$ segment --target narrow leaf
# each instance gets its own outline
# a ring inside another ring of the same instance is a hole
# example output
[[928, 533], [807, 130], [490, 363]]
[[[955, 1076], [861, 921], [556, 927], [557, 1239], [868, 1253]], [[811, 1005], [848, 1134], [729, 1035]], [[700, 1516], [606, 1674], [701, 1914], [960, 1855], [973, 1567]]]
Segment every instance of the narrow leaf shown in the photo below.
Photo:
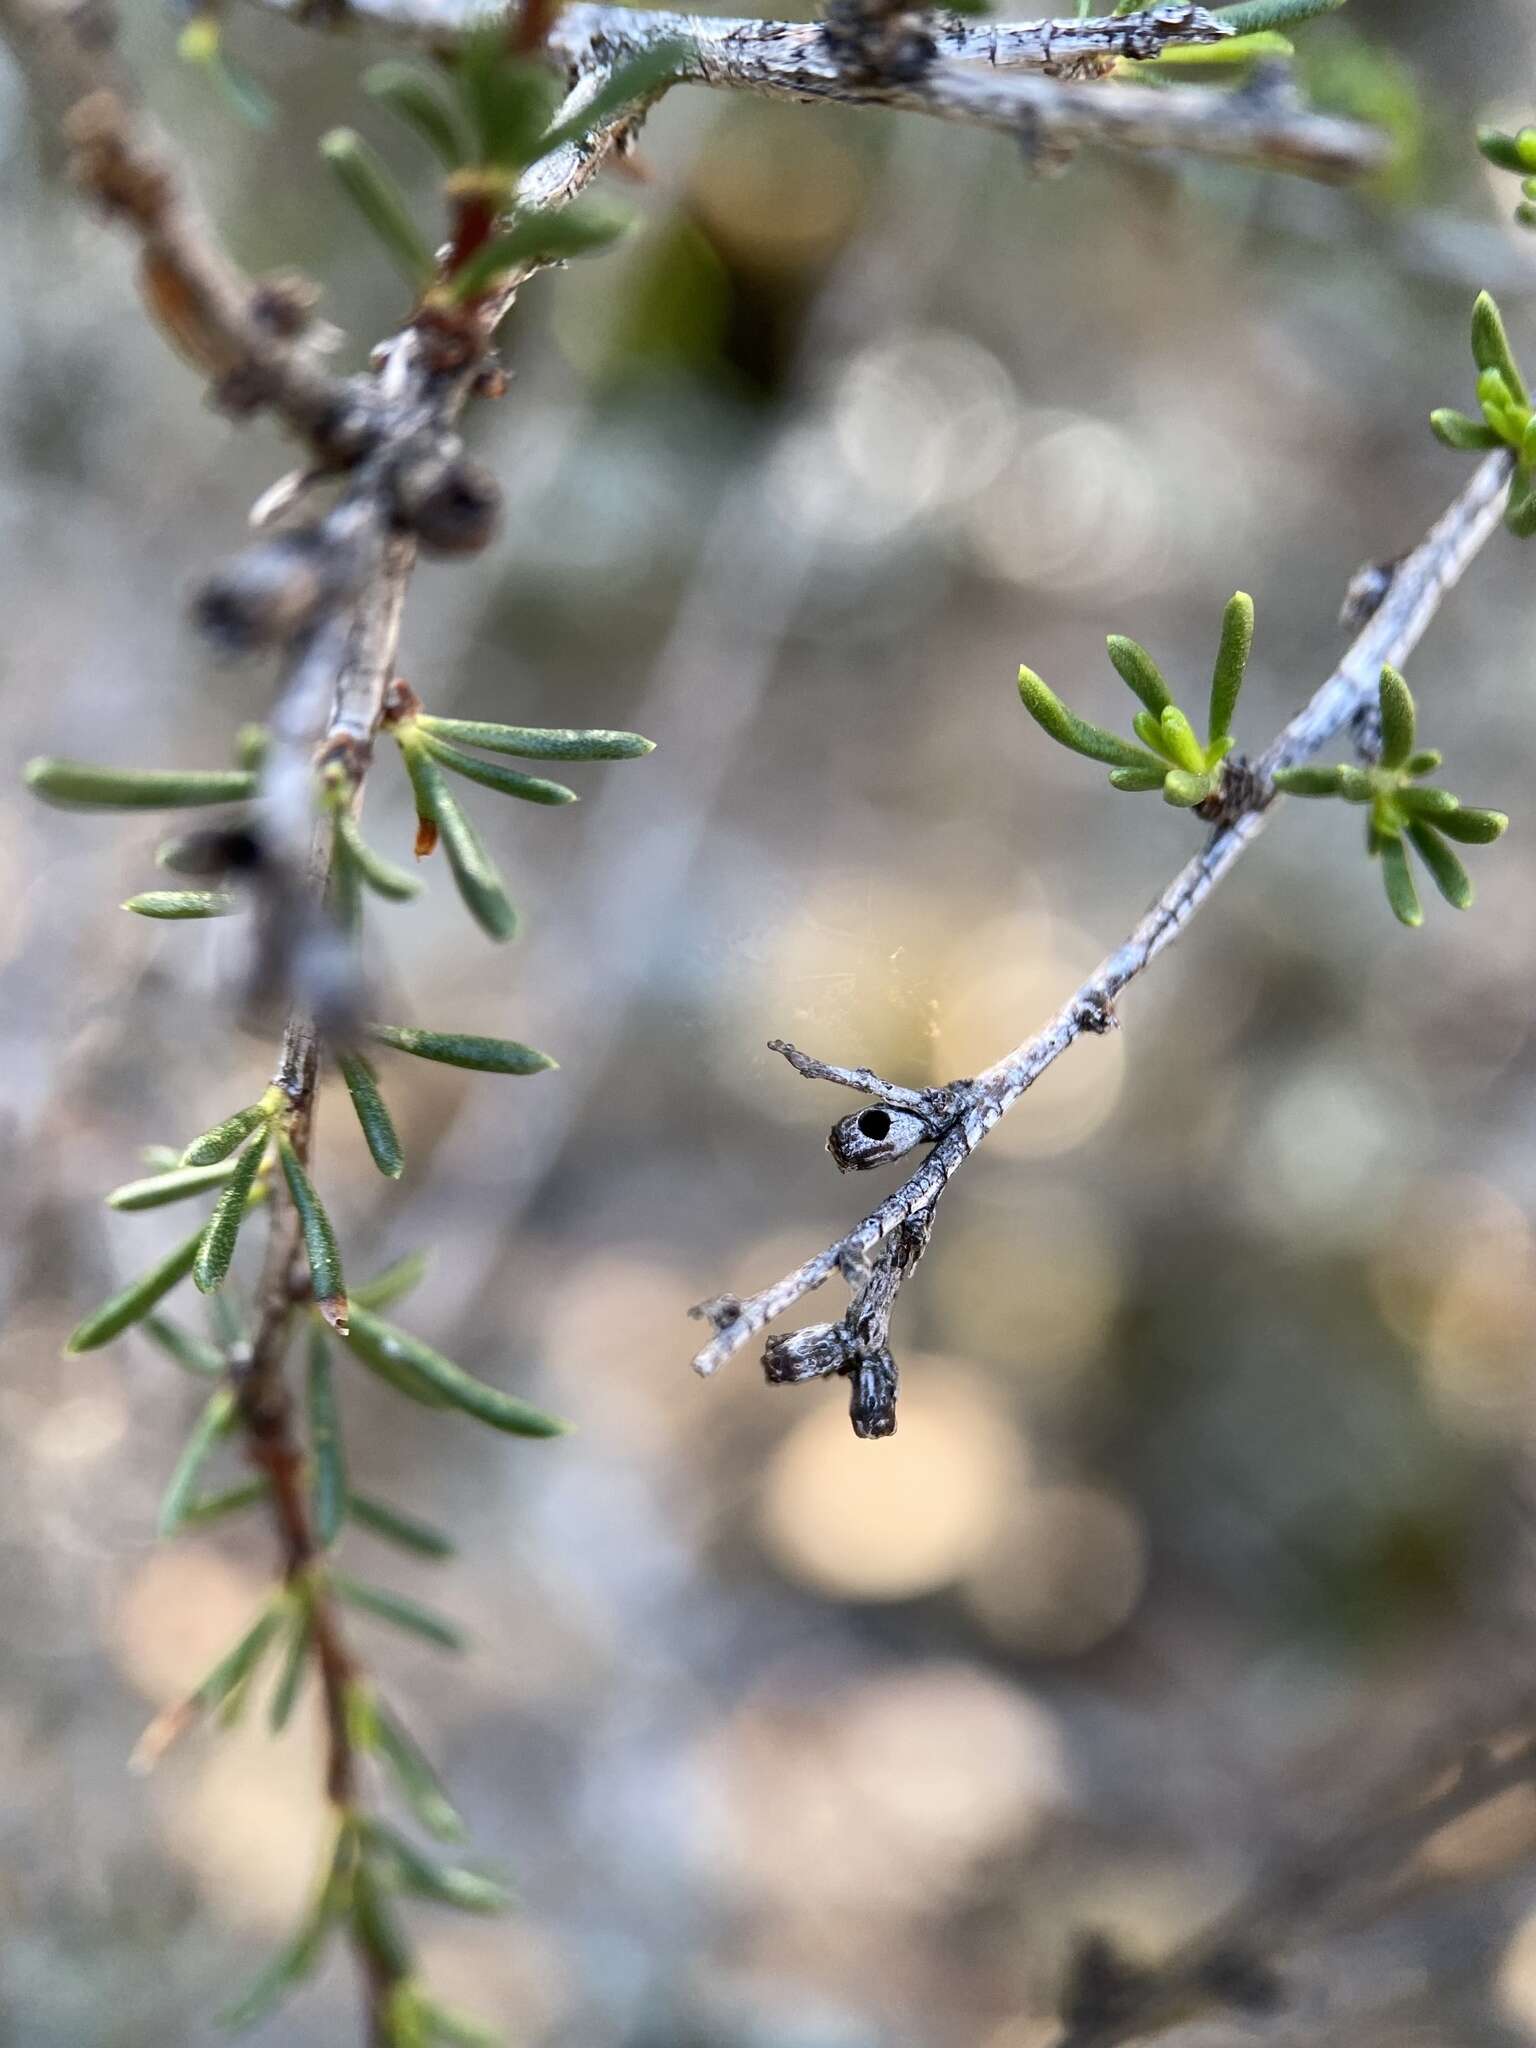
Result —
[[341, 186], [409, 283], [420, 290], [431, 280], [435, 266], [433, 254], [417, 226], [401, 188], [376, 152], [354, 130], [338, 127], [321, 138], [321, 152]]
[[167, 921], [188, 921], [221, 917], [233, 914], [239, 909], [238, 898], [226, 891], [149, 891], [127, 898], [121, 906], [125, 910], [148, 918]]
[[315, 1535], [322, 1549], [329, 1549], [339, 1534], [347, 1514], [347, 1477], [328, 1342], [320, 1327], [310, 1326], [306, 1382], [310, 1456], [312, 1463], [311, 1488]]
[[487, 935], [500, 942], [512, 938], [516, 927], [516, 914], [499, 875], [470, 822], [446, 786], [441, 772], [419, 737], [404, 749], [419, 809], [426, 798], [425, 814], [438, 826], [460, 896], [468, 910]]
[[191, 1272], [203, 1234], [201, 1227], [148, 1271], [130, 1283], [84, 1319], [71, 1334], [65, 1346], [66, 1355], [73, 1355], [102, 1346], [148, 1313], [156, 1303]]
[[232, 1163], [220, 1163], [208, 1167], [182, 1168], [125, 1183], [105, 1196], [106, 1205], [118, 1211], [135, 1212], [170, 1204], [210, 1191], [223, 1185], [236, 1169]]
[[376, 1536], [418, 1556], [438, 1560], [454, 1556], [456, 1547], [452, 1539], [432, 1525], [371, 1497], [354, 1493], [349, 1496], [349, 1512], [352, 1520]]
[[1435, 820], [1436, 829], [1445, 836], [1464, 844], [1488, 844], [1497, 840], [1507, 829], [1510, 819], [1504, 814], [1490, 810], [1462, 807]]
[[151, 771], [120, 769], [49, 757], [31, 759], [23, 772], [27, 785], [40, 799], [60, 807], [90, 809], [165, 809], [225, 803], [250, 797], [255, 793], [256, 776], [244, 771]]
[[1306, 764], [1277, 770], [1273, 778], [1275, 788], [1292, 796], [1319, 798], [1340, 795], [1343, 771], [1340, 767]]
[[333, 1571], [328, 1577], [328, 1583], [340, 1599], [358, 1609], [447, 1650], [462, 1651], [467, 1647], [467, 1638], [456, 1626], [410, 1599], [389, 1589], [374, 1586]]
[[265, 1099], [237, 1112], [193, 1141], [182, 1152], [180, 1162], [183, 1167], [202, 1167], [224, 1160], [251, 1134], [270, 1118], [271, 1108]]
[[1436, 787], [1406, 787], [1397, 791], [1394, 800], [1400, 810], [1409, 816], [1437, 821], [1459, 809], [1459, 800], [1452, 792]]
[[1205, 769], [1205, 754], [1186, 715], [1175, 704], [1168, 704], [1161, 713], [1160, 720], [1165, 749], [1171, 758], [1191, 776], [1201, 776]]
[[382, 1096], [371, 1064], [361, 1055], [340, 1053], [338, 1063], [373, 1160], [379, 1171], [388, 1178], [399, 1178], [404, 1168], [403, 1150]]
[[1022, 665], [1019, 671], [1019, 692], [1026, 709], [1041, 727], [1060, 744], [1080, 754], [1117, 768], [1145, 768], [1156, 765], [1153, 756], [1115, 735], [1077, 718], [1033, 671]]
[[299, 1216], [311, 1277], [315, 1306], [327, 1322], [343, 1337], [348, 1331], [348, 1307], [338, 1246], [330, 1220], [286, 1134], [279, 1134], [279, 1155], [289, 1191]]
[[505, 1911], [514, 1901], [508, 1886], [483, 1873], [460, 1867], [439, 1865], [421, 1851], [401, 1833], [384, 1822], [370, 1821], [367, 1828], [370, 1838], [379, 1845], [391, 1863], [397, 1883], [412, 1894], [470, 1912], [493, 1913]]
[[336, 1920], [334, 1887], [328, 1880], [316, 1904], [289, 1943], [278, 1952], [239, 1999], [219, 2014], [219, 2023], [230, 2032], [244, 2031], [269, 2015], [297, 1987], [313, 1975]]
[[1162, 788], [1167, 769], [1161, 765], [1155, 765], [1145, 768], [1126, 768], [1111, 770], [1108, 780], [1113, 788], [1124, 792], [1146, 792]]
[[465, 1828], [429, 1760], [416, 1741], [387, 1708], [375, 1702], [372, 1720], [373, 1746], [392, 1771], [399, 1788], [420, 1824], [438, 1840], [463, 1841]]
[[1472, 346], [1475, 363], [1481, 371], [1495, 370], [1500, 374], [1512, 398], [1522, 406], [1529, 402], [1525, 384], [1514, 358], [1499, 309], [1491, 294], [1484, 290], [1479, 294], [1474, 306], [1472, 326]]
[[565, 121], [549, 128], [540, 140], [539, 153], [541, 157], [566, 144], [581, 141], [630, 105], [647, 100], [670, 82], [684, 75], [695, 45], [679, 37], [615, 68], [588, 102]]
[[403, 1256], [362, 1284], [351, 1289], [349, 1294], [350, 1304], [376, 1310], [381, 1309], [404, 1297], [420, 1283], [430, 1264], [430, 1254], [424, 1251], [414, 1251]]
[[1345, 0], [1240, 0], [1240, 3], [1215, 10], [1217, 20], [1241, 36], [1290, 27], [1334, 11], [1345, 4]]
[[220, 1377], [227, 1368], [227, 1359], [221, 1351], [166, 1319], [155, 1315], [143, 1318], [142, 1329], [183, 1370], [200, 1377]]
[[1460, 859], [1434, 826], [1416, 819], [1408, 825], [1408, 836], [1428, 869], [1441, 895], [1452, 907], [1462, 910], [1470, 909], [1474, 894], [1471, 878]]
[[496, 763], [482, 761], [448, 742], [427, 734], [424, 740], [435, 759], [448, 769], [497, 792], [544, 805], [562, 805], [578, 801], [576, 792], [556, 782], [524, 774]]
[[363, 88], [413, 130], [434, 152], [450, 172], [472, 161], [473, 146], [454, 105], [438, 87], [435, 80], [416, 65], [387, 60], [371, 67], [363, 76]]
[[313, 1638], [313, 1609], [307, 1593], [300, 1596], [291, 1617], [283, 1664], [269, 1707], [269, 1725], [274, 1733], [280, 1733], [287, 1725], [298, 1697], [307, 1668], [310, 1648]]
[[480, 163], [517, 171], [543, 153], [541, 141], [561, 95], [560, 82], [548, 66], [509, 58], [503, 24], [489, 19], [473, 27], [461, 43], [457, 71], [461, 96], [475, 126]]
[[613, 760], [639, 758], [654, 751], [654, 743], [633, 733], [595, 729], [547, 729], [458, 720], [422, 714], [416, 720], [421, 729], [432, 736], [487, 750], [526, 758], [571, 761]]
[[1159, 719], [1173, 700], [1159, 668], [1147, 650], [1133, 639], [1112, 634], [1107, 641], [1108, 656], [1117, 673], [1140, 700], [1154, 719]]
[[1387, 898], [1394, 913], [1402, 924], [1411, 927], [1422, 926], [1423, 913], [1408, 863], [1406, 851], [1400, 836], [1383, 836], [1379, 849]]
[[1430, 414], [1430, 423], [1433, 433], [1446, 447], [1463, 452], [1483, 451], [1500, 445], [1501, 436], [1483, 420], [1475, 420], [1454, 409], [1440, 408]]
[[478, 1379], [419, 1340], [366, 1310], [356, 1311], [346, 1341], [365, 1363], [376, 1364], [381, 1359], [404, 1366], [433, 1388], [447, 1403], [501, 1431], [541, 1439], [565, 1433], [571, 1426]]
[[1222, 631], [1212, 681], [1208, 738], [1213, 742], [1226, 738], [1230, 734], [1251, 651], [1254, 631], [1254, 606], [1248, 593], [1238, 592], [1230, 600], [1224, 612]]
[[337, 838], [363, 881], [383, 898], [396, 902], [411, 900], [421, 893], [422, 885], [419, 879], [381, 856], [364, 841], [356, 822], [349, 813], [342, 812], [336, 819]]
[[1403, 766], [1405, 774], [1417, 777], [1431, 773], [1442, 765], [1443, 756], [1438, 750], [1424, 749], [1413, 752]]
[[1143, 708], [1133, 716], [1133, 730], [1146, 747], [1163, 762], [1169, 760], [1159, 720], [1150, 710]]
[[1491, 127], [1482, 127], [1477, 130], [1476, 140], [1479, 151], [1489, 162], [1504, 170], [1519, 173], [1526, 169], [1516, 137]]
[[556, 1068], [556, 1062], [544, 1054], [514, 1041], [474, 1035], [432, 1032], [415, 1028], [373, 1024], [368, 1028], [378, 1042], [409, 1055], [472, 1070], [513, 1075], [527, 1075]]
[[232, 1427], [237, 1413], [235, 1397], [231, 1389], [220, 1387], [205, 1405], [176, 1465], [161, 1501], [157, 1522], [158, 1533], [163, 1538], [173, 1537], [183, 1526], [189, 1509], [194, 1499], [202, 1468], [211, 1452]]
[[228, 1274], [251, 1192], [265, 1153], [265, 1141], [257, 1138], [241, 1154], [206, 1227], [193, 1270], [194, 1283], [202, 1293], [212, 1293], [221, 1285]]
[[466, 303], [513, 274], [594, 253], [611, 245], [633, 226], [633, 217], [600, 200], [583, 200], [555, 209], [542, 209], [523, 215], [508, 229], [490, 238], [448, 279], [448, 289], [457, 302]]
[[269, 1602], [249, 1629], [214, 1667], [190, 1696], [190, 1705], [205, 1711], [211, 1711], [225, 1704], [233, 1693], [251, 1677], [264, 1652], [281, 1625], [283, 1616], [280, 1602]]
[[206, 1527], [259, 1504], [267, 1498], [269, 1489], [265, 1479], [252, 1479], [236, 1483], [215, 1493], [200, 1496], [186, 1504], [179, 1524], [182, 1530]]
[[1382, 668], [1379, 689], [1382, 741], [1381, 764], [1390, 769], [1401, 768], [1413, 750], [1416, 719], [1414, 702], [1405, 680], [1398, 671], [1388, 665]]

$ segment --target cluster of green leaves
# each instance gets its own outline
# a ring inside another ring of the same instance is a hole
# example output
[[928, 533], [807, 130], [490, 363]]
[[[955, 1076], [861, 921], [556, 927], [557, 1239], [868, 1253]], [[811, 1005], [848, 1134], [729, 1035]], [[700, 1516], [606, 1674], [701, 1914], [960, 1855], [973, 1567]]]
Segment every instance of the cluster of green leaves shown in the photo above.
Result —
[[1132, 721], [1140, 746], [1076, 717], [1031, 668], [1019, 667], [1019, 691], [1026, 708], [1049, 735], [1068, 749], [1111, 766], [1110, 785], [1124, 792], [1162, 791], [1166, 803], [1189, 809], [1219, 797], [1224, 762], [1233, 745], [1231, 725], [1243, 683], [1253, 635], [1253, 605], [1246, 593], [1236, 593], [1226, 608], [1211, 687], [1206, 739], [1201, 742], [1188, 716], [1177, 706], [1155, 661], [1140, 643], [1115, 634], [1106, 642], [1112, 666], [1144, 706]]
[[1454, 794], [1424, 782], [1443, 762], [1440, 752], [1415, 749], [1416, 715], [1413, 699], [1401, 674], [1384, 666], [1379, 683], [1381, 746], [1374, 767], [1303, 765], [1276, 772], [1275, 787], [1289, 794], [1306, 797], [1335, 797], [1369, 807], [1366, 838], [1368, 855], [1380, 859], [1387, 898], [1396, 917], [1411, 928], [1422, 924], [1423, 915], [1406, 848], [1412, 844], [1445, 900], [1457, 909], [1469, 908], [1474, 896], [1470, 878], [1450, 842], [1487, 845], [1501, 836], [1510, 822], [1502, 812], [1465, 807]]
[[450, 306], [471, 304], [522, 270], [598, 251], [628, 230], [629, 214], [590, 196], [558, 209], [519, 207], [519, 187], [526, 170], [563, 146], [575, 144], [677, 75], [683, 46], [673, 43], [617, 69], [580, 109], [562, 121], [556, 119], [563, 83], [551, 66], [511, 54], [506, 24], [498, 19], [467, 34], [453, 60], [440, 73], [399, 61], [383, 62], [365, 74], [364, 88], [427, 145], [446, 173], [443, 188], [453, 232], [441, 260], [422, 232], [403, 190], [383, 160], [355, 130], [335, 128], [322, 140], [322, 153], [349, 198], [419, 296]]
[[1515, 210], [1515, 218], [1525, 227], [1536, 228], [1536, 126], [1524, 126], [1513, 135], [1490, 127], [1478, 132], [1478, 147], [1485, 158], [1497, 168], [1514, 173], [1522, 179], [1522, 197]]
[[1478, 374], [1476, 391], [1482, 418], [1476, 419], [1448, 407], [1431, 413], [1431, 428], [1444, 445], [1460, 451], [1484, 451], [1507, 445], [1517, 457], [1505, 511], [1505, 526], [1520, 539], [1536, 534], [1536, 418], [1527, 384], [1513, 353], [1501, 314], [1491, 295], [1484, 290], [1475, 303], [1472, 324], [1472, 351]]

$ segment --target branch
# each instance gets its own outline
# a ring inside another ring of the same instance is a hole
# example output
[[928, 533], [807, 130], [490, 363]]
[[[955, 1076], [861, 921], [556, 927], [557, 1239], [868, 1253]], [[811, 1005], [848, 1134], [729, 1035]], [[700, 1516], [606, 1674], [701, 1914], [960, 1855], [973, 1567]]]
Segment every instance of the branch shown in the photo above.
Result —
[[[1233, 1907], [1151, 1969], [1122, 1960], [1101, 1937], [1091, 1937], [1079, 1951], [1063, 2000], [1064, 2027], [1055, 2048], [1118, 2048], [1118, 2044], [1150, 2038], [1221, 2008], [1258, 2015], [1273, 2009], [1282, 1992], [1276, 1962], [1302, 1936], [1370, 1886], [1382, 1884], [1406, 1869], [1416, 1854], [1442, 1830], [1514, 1789], [1536, 1784], [1536, 1739], [1527, 1737], [1508, 1755], [1497, 1758], [1486, 1745], [1465, 1745], [1455, 1763], [1418, 1761], [1389, 1799], [1386, 1819], [1357, 1817], [1260, 1880]], [[1425, 1795], [1425, 1783], [1444, 1787]]]
[[[1383, 664], [1403, 665], [1439, 607], [1498, 524], [1511, 473], [1511, 456], [1492, 453], [1419, 546], [1379, 576], [1376, 606], [1340, 665], [1244, 775], [1234, 778], [1242, 806], [1190, 860], [1120, 946], [1105, 958], [1046, 1026], [978, 1076], [927, 1092], [899, 1088], [862, 1069], [829, 1068], [775, 1041], [799, 1072], [876, 1095], [880, 1104], [835, 1126], [829, 1146], [841, 1166], [872, 1166], [931, 1143], [924, 1163], [854, 1228], [776, 1282], [746, 1299], [726, 1295], [701, 1304], [692, 1312], [712, 1322], [717, 1334], [693, 1360], [697, 1372], [708, 1376], [798, 1301], [839, 1272], [857, 1289], [868, 1283], [871, 1256], [911, 1264], [902, 1246], [887, 1243], [902, 1226], [926, 1213], [990, 1131], [1048, 1067], [1083, 1035], [1113, 1028], [1115, 999], [1175, 938], [1262, 830], [1276, 798], [1273, 775], [1310, 757], [1374, 703]], [[862, 1358], [858, 1302], [847, 1317], [769, 1346], [763, 1361], [769, 1380], [847, 1371]], [[807, 1363], [806, 1346], [819, 1363], [803, 1371], [783, 1371], [785, 1363]], [[784, 1342], [803, 1346], [792, 1360]]]
[[[1386, 163], [1389, 144], [1375, 129], [1305, 110], [1286, 83], [1260, 70], [1249, 87], [1231, 91], [1193, 86], [1099, 86], [1120, 58], [1145, 59], [1165, 49], [1214, 43], [1232, 32], [1215, 14], [1194, 5], [1154, 9], [1138, 15], [1071, 21], [986, 22], [943, 13], [922, 17], [934, 60], [897, 78], [852, 76], [833, 56], [823, 23], [703, 17], [596, 4], [574, 4], [556, 17], [548, 47], [578, 74], [613, 65], [678, 42], [685, 46], [677, 80], [799, 101], [822, 100], [919, 112], [1015, 136], [1034, 157], [1060, 156], [1088, 143], [1134, 152], [1177, 150], [1329, 179], [1367, 174]], [[479, 0], [336, 0], [324, 19], [390, 33], [436, 48], [450, 46], [484, 12]], [[255, 0], [261, 7], [300, 19], [311, 18], [310, 0]]]

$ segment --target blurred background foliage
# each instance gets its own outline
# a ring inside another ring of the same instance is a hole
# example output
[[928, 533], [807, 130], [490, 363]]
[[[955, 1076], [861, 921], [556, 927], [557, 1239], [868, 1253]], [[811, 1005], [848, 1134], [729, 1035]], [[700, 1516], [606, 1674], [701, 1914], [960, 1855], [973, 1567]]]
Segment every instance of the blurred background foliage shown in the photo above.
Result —
[[[1308, 90], [1393, 128], [1401, 161], [1375, 190], [1345, 194], [1210, 168], [1090, 160], [1037, 183], [1005, 142], [906, 118], [674, 94], [644, 134], [643, 230], [614, 255], [529, 287], [505, 334], [511, 393], [472, 424], [511, 501], [503, 541], [471, 569], [423, 570], [407, 616], [405, 674], [435, 712], [642, 730], [659, 750], [563, 812], [486, 819], [528, 921], [514, 952], [489, 960], [436, 874], [422, 904], [378, 921], [395, 1016], [529, 1039], [562, 1069], [516, 1085], [422, 1067], [393, 1090], [410, 1171], [384, 1188], [341, 1100], [323, 1115], [319, 1177], [358, 1271], [424, 1239], [439, 1251], [411, 1321], [472, 1367], [579, 1423], [557, 1447], [507, 1446], [416, 1414], [352, 1371], [343, 1386], [355, 1474], [448, 1522], [465, 1546], [434, 1587], [479, 1645], [455, 1675], [355, 1619], [524, 1901], [511, 1921], [425, 1932], [427, 1973], [533, 2048], [1037, 2048], [1071, 1938], [1091, 1924], [1155, 1952], [1361, 1785], [1366, 1762], [1527, 1679], [1536, 1279], [1532, 856], [1515, 797], [1531, 756], [1528, 569], [1500, 539], [1437, 623], [1409, 677], [1469, 799], [1515, 812], [1510, 839], [1478, 864], [1479, 908], [1410, 937], [1385, 917], [1342, 808], [1293, 806], [1102, 1039], [1053, 1069], [968, 1171], [900, 1311], [901, 1435], [855, 1443], [835, 1390], [766, 1391], [750, 1362], [697, 1383], [685, 1306], [811, 1251], [864, 1201], [819, 1152], [836, 1104], [762, 1051], [771, 1034], [920, 1083], [971, 1071], [1038, 1024], [1186, 854], [1189, 819], [1111, 800], [1024, 717], [1012, 678], [1025, 658], [1090, 718], [1119, 713], [1102, 634], [1134, 633], [1198, 696], [1216, 608], [1239, 586], [1258, 604], [1244, 734], [1266, 739], [1334, 661], [1348, 575], [1414, 542], [1464, 474], [1425, 423], [1463, 375], [1471, 296], [1487, 284], [1529, 347], [1536, 260], [1471, 132], [1536, 112], [1536, 28], [1525, 0], [1363, 0], [1299, 37]], [[213, 2039], [208, 2012], [293, 1916], [319, 1848], [318, 1729], [191, 1740], [144, 1783], [123, 1770], [141, 1724], [203, 1673], [270, 1578], [257, 1529], [153, 1547], [153, 1508], [197, 1396], [140, 1340], [61, 1363], [79, 1313], [185, 1227], [179, 1214], [108, 1218], [98, 1195], [260, 1088], [274, 1049], [236, 1036], [223, 1003], [235, 923], [150, 930], [115, 905], [155, 881], [152, 824], [43, 812], [14, 795], [0, 813], [5, 1370], [0, 1391], [0, 2041], [7, 2048], [122, 2048]], [[207, 664], [179, 609], [285, 457], [273, 433], [213, 417], [137, 313], [126, 250], [72, 207], [11, 73], [0, 74], [0, 562], [7, 753], [216, 764], [269, 679]], [[281, 110], [266, 133], [237, 125], [147, 6], [131, 11], [132, 52], [242, 263], [313, 272], [355, 361], [401, 312], [398, 288], [317, 165], [315, 138], [352, 120], [424, 191], [429, 174], [355, 84], [371, 49], [236, 15], [233, 52]], [[1384, 1928], [1318, 1945], [1275, 2037], [1474, 2045], [1536, 2041], [1536, 1813], [1525, 1796], [1437, 1842]], [[354, 2037], [341, 1967], [257, 2037], [304, 2048]], [[408, 791], [387, 763], [368, 789], [370, 836], [398, 858], [410, 845]]]

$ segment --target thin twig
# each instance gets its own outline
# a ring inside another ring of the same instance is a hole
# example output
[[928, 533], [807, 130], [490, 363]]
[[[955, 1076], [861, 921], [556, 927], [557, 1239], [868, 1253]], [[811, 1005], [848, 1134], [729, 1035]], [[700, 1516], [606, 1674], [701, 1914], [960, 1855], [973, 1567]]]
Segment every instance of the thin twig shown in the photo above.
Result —
[[[1176, 937], [1260, 832], [1275, 800], [1273, 775], [1312, 756], [1373, 702], [1383, 664], [1403, 665], [1445, 597], [1498, 525], [1512, 459], [1502, 450], [1489, 456], [1425, 539], [1396, 565], [1382, 600], [1335, 671], [1250, 769], [1244, 811], [1216, 831], [1202, 850], [1187, 863], [1120, 946], [1103, 960], [1045, 1027], [970, 1081], [950, 1083], [960, 1107], [919, 1168], [855, 1227], [776, 1282], [745, 1300], [723, 1295], [693, 1311], [714, 1323], [716, 1334], [694, 1359], [695, 1370], [709, 1376], [779, 1316], [839, 1271], [858, 1270], [890, 1234], [932, 1203], [999, 1120], [1046, 1070], [1083, 1035], [1111, 1028], [1115, 999]], [[914, 1091], [894, 1089], [881, 1098], [898, 1112], [910, 1102]], [[931, 1140], [914, 1132], [905, 1150]], [[817, 1065], [795, 1056], [803, 1071]]]
[[[1016, 136], [1032, 156], [1054, 158], [1085, 144], [1142, 153], [1174, 150], [1329, 179], [1367, 174], [1387, 161], [1388, 141], [1373, 128], [1306, 110], [1286, 86], [1260, 73], [1250, 89], [1101, 84], [1106, 71], [1122, 56], [1148, 58], [1161, 50], [1216, 42], [1231, 31], [1205, 8], [1178, 7], [1118, 18], [989, 22], [940, 13], [924, 18], [935, 59], [917, 72], [873, 81], [849, 75], [828, 46], [824, 23], [713, 17], [577, 3], [562, 10], [550, 29], [547, 48], [580, 75], [676, 44], [681, 50], [677, 80], [794, 100], [826, 100], [919, 112]], [[325, 19], [393, 34], [432, 48], [448, 47], [485, 13], [480, 0], [336, 0]], [[309, 16], [308, 0], [254, 0], [261, 7], [300, 18]]]

